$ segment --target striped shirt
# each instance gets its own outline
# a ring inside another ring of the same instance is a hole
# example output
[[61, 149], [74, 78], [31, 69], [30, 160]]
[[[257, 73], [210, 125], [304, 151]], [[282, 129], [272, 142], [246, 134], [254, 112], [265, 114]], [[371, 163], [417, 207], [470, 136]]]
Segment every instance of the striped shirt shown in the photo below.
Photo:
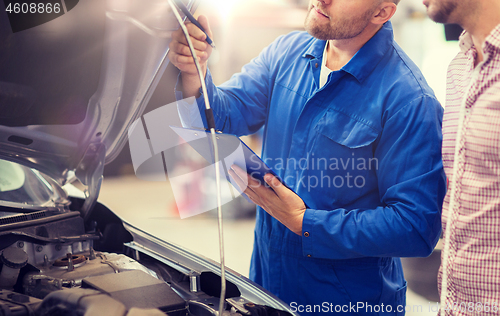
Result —
[[460, 38], [459, 44], [461, 50], [449, 66], [447, 77], [447, 95], [443, 126], [443, 163], [449, 184], [443, 207], [443, 235], [449, 237], [449, 243], [442, 255], [442, 264], [439, 275], [439, 287], [442, 292], [443, 271], [446, 267], [447, 293], [445, 315], [500, 315], [500, 24], [486, 38], [483, 48], [483, 61], [474, 67], [477, 52], [468, 33], [464, 32]]

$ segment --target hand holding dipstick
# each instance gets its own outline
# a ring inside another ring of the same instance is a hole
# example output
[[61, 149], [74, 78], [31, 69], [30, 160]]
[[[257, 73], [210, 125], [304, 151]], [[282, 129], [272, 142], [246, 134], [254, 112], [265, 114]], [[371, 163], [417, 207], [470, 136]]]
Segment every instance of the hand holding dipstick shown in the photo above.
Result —
[[206, 35], [206, 42], [212, 46], [215, 49], [215, 45], [203, 27], [194, 17], [182, 2], [181, 0], [174, 0], [175, 5], [186, 15], [186, 17]]
[[[169, 45], [169, 52], [168, 57], [171, 63], [181, 71], [182, 87], [183, 97], [186, 98], [194, 96], [199, 98], [200, 94], [199, 91], [201, 87], [198, 71], [194, 61], [187, 41], [181, 28], [172, 33], [172, 40]], [[185, 26], [188, 32], [200, 66], [204, 77], [207, 71], [207, 61], [211, 54], [213, 47], [206, 42], [207, 38], [211, 37], [212, 33], [208, 23], [208, 19], [204, 16], [200, 14], [196, 25], [193, 23], [186, 23]], [[202, 26], [201, 30], [197, 25]]]

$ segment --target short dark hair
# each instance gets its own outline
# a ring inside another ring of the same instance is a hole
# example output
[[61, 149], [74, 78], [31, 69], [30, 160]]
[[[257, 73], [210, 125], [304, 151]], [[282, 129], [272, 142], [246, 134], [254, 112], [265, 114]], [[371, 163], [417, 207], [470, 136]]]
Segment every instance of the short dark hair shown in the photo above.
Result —
[[392, 2], [396, 4], [397, 6], [398, 4], [400, 1], [401, 0], [379, 0], [378, 3], [380, 4], [384, 2]]

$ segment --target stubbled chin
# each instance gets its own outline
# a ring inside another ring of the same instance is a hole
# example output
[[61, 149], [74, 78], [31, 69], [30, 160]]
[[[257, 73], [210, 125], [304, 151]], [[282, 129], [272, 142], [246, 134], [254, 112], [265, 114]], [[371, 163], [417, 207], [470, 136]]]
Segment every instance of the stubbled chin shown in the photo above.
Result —
[[427, 14], [432, 21], [439, 23], [446, 23], [445, 18], [440, 13], [433, 9], [435, 9], [431, 4], [427, 9]]

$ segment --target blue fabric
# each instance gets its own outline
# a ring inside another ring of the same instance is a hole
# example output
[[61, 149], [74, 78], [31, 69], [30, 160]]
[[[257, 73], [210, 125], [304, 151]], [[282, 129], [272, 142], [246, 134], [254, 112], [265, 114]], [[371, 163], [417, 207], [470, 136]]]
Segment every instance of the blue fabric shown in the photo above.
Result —
[[[441, 123], [443, 110], [418, 69], [393, 40], [392, 27], [389, 21], [356, 54], [341, 70], [332, 72], [324, 88], [318, 89], [322, 54], [326, 43], [303, 32], [295, 32], [279, 38], [227, 82], [216, 88], [208, 71], [206, 78], [209, 99], [214, 110], [217, 128], [227, 133], [242, 135], [253, 133], [265, 124], [262, 159], [308, 204], [303, 221], [303, 236], [297, 236], [258, 207], [250, 278], [275, 294], [302, 314], [307, 314], [308, 308], [318, 314], [328, 311], [343, 310], [342, 315], [403, 315], [405, 301], [406, 285], [399, 257], [429, 256], [441, 233], [440, 211], [446, 188], [441, 159]], [[197, 100], [200, 110], [204, 109], [203, 97]]]

